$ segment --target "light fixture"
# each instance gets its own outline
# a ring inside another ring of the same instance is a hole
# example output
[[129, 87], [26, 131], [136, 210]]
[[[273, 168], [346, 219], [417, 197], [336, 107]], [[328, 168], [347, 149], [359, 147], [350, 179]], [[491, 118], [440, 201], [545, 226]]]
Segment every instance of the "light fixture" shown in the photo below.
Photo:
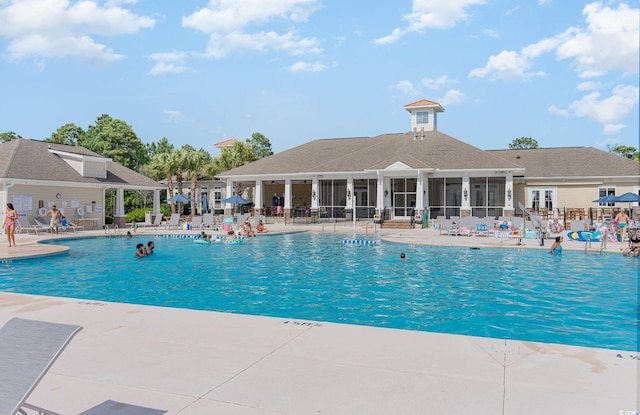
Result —
[[468, 191], [466, 188], [463, 190], [464, 200], [467, 201], [468, 197]]
[[351, 198], [351, 191], [349, 190], [347, 190], [347, 199], [350, 200]]
[[384, 192], [384, 196], [387, 197], [388, 195], [388, 190], [385, 190]]
[[507, 194], [508, 200], [511, 201], [512, 195], [512, 190], [509, 188], [508, 187]]
[[316, 200], [316, 192], [314, 189], [312, 192], [312, 199], [315, 200]]

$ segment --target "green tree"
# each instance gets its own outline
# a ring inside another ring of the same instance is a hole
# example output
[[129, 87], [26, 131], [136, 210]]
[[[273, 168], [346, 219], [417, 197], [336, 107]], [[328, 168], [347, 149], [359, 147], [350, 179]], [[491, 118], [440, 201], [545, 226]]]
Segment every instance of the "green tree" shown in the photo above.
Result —
[[246, 142], [250, 147], [253, 160], [256, 160], [272, 155], [273, 153], [271, 146], [270, 140], [261, 133], [256, 132], [252, 134], [251, 138], [246, 140]]
[[0, 133], [0, 142], [4, 142], [3, 143], [14, 139], [21, 138], [23, 138], [22, 137], [14, 132], [10, 131], [8, 132], [6, 132]]
[[[176, 169], [175, 162], [175, 157], [172, 157], [173, 152], [171, 153], [159, 153], [154, 156], [145, 168], [148, 175], [155, 180], [160, 180], [165, 177], [167, 183], [167, 197], [170, 198], [174, 196], [173, 189], [173, 175]], [[175, 206], [172, 204], [172, 213], [175, 213]]]
[[238, 141], [236, 141], [231, 148], [223, 148], [220, 155], [213, 160], [219, 172], [226, 171], [243, 165], [254, 160], [251, 148], [249, 144]]
[[184, 164], [191, 182], [190, 188], [192, 197], [191, 210], [191, 215], [195, 215], [195, 205], [196, 207], [195, 199], [197, 184], [197, 180], [200, 175], [204, 173], [204, 168], [211, 160], [211, 155], [202, 149], [198, 151], [185, 151], [184, 156]]
[[156, 154], [163, 153], [168, 153], [172, 152], [175, 148], [172, 144], [170, 144], [167, 138], [163, 136], [163, 138], [159, 140], [157, 144], [152, 142], [152, 143], [146, 145], [148, 155], [149, 155], [150, 159], [154, 157]]
[[640, 152], [636, 148], [631, 146], [615, 145], [607, 145], [608, 151], [614, 154], [631, 159], [638, 161], [640, 161]]
[[530, 137], [521, 137], [515, 139], [509, 144], [509, 148], [512, 149], [534, 149], [539, 148], [538, 142], [534, 139]]
[[78, 144], [101, 155], [112, 159], [116, 162], [127, 167], [137, 171], [140, 166], [146, 164], [149, 160], [146, 148], [129, 125], [123, 121], [113, 118], [106, 113], [97, 118], [95, 125], [89, 126], [85, 134], [79, 138]]
[[73, 123], [68, 123], [58, 128], [58, 129], [48, 138], [43, 141], [47, 142], [70, 145], [77, 145], [81, 138], [85, 133], [84, 129], [78, 126]]

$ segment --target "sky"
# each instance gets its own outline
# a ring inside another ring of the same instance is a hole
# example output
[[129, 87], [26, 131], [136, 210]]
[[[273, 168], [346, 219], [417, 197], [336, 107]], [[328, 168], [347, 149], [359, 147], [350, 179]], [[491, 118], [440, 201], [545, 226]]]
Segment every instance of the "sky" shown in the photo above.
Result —
[[69, 122], [86, 129], [104, 113], [128, 123], [143, 143], [157, 142], [165, 136], [176, 148], [186, 144], [219, 155], [214, 144], [229, 139], [247, 140], [255, 131], [269, 138], [275, 153], [318, 139], [375, 136], [379, 134], [409, 132], [411, 124], [405, 105], [424, 99], [439, 102], [446, 111], [438, 115], [438, 130], [481, 149], [505, 149], [517, 137], [532, 137], [543, 147], [590, 146], [605, 150], [609, 144], [639, 147], [639, 1], [521, 0], [121, 0], [0, 0], [0, 132], [13, 132], [25, 138], [43, 140]]

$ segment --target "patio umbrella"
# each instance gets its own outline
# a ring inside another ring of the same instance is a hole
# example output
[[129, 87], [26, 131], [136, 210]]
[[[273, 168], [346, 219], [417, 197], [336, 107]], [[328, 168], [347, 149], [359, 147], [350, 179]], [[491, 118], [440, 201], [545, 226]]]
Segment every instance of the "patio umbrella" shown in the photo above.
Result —
[[252, 202], [237, 195], [234, 195], [230, 197], [222, 200], [224, 203], [239, 204], [249, 204]]
[[166, 199], [166, 202], [172, 203], [187, 203], [191, 201], [192, 200], [188, 198], [181, 194], [176, 194], [176, 195], [168, 199]]
[[207, 193], [203, 193], [202, 196], [202, 209], [203, 213], [209, 212], [208, 211], [208, 198]]
[[618, 196], [614, 198], [614, 202], [628, 202], [629, 204], [629, 210], [631, 210], [631, 203], [634, 202], [640, 202], [640, 195], [632, 192], [628, 192], [620, 196]]
[[616, 199], [616, 196], [614, 194], [610, 194], [608, 195], [592, 201], [600, 204], [609, 203], [614, 203], [618, 200], [614, 200]]

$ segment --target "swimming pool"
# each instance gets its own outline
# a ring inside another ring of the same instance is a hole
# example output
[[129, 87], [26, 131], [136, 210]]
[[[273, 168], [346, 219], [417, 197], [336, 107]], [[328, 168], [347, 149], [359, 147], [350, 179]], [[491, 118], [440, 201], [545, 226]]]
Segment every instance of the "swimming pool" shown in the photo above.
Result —
[[[284, 235], [266, 235], [250, 239], [239, 245], [214, 244], [201, 246], [188, 239], [144, 237], [124, 238], [86, 238], [59, 242], [70, 247], [69, 254], [5, 263], [0, 271], [0, 287], [2, 291], [269, 316], [544, 342], [634, 351], [638, 351], [638, 279], [640, 260], [611, 254], [598, 255], [565, 250], [561, 256], [550, 256], [546, 250], [485, 248], [479, 249], [405, 245], [381, 241], [370, 245], [342, 244], [343, 239], [352, 239], [354, 235], [304, 233]], [[140, 259], [134, 257], [135, 245], [152, 239], [156, 246], [154, 255]], [[400, 252], [408, 254], [405, 260], [400, 259]]]

